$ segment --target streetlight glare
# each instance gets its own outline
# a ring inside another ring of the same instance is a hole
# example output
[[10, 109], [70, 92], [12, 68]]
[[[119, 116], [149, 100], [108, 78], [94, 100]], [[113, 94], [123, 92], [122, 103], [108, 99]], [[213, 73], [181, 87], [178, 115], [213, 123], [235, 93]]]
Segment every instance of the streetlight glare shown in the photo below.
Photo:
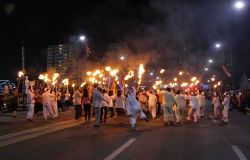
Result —
[[123, 56], [121, 56], [120, 59], [123, 60], [126, 58]]
[[86, 38], [85, 36], [81, 36], [79, 37], [80, 41], [84, 41]]
[[208, 71], [208, 68], [205, 68], [205, 71]]
[[214, 61], [211, 59], [210, 58], [208, 62], [211, 63]]
[[242, 1], [237, 1], [234, 3], [234, 7], [239, 10], [245, 7], [245, 3]]
[[215, 46], [216, 48], [220, 48], [221, 46], [221, 44], [220, 43], [216, 43]]

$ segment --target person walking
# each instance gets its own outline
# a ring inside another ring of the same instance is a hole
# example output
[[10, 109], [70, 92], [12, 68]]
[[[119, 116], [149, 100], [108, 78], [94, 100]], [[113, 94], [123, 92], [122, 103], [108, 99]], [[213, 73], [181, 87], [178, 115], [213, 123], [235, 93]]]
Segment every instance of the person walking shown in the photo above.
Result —
[[157, 109], [156, 103], [157, 105], [157, 98], [155, 94], [154, 95], [152, 91], [148, 91], [147, 94], [149, 98], [148, 99], [149, 113], [150, 111], [153, 121], [156, 117], [156, 113]]
[[86, 88], [83, 89], [83, 94], [82, 101], [84, 109], [85, 115], [85, 123], [89, 124], [90, 120], [91, 103], [91, 97], [89, 95], [88, 89]]
[[143, 119], [148, 122], [148, 120], [146, 116], [143, 112], [140, 104], [136, 99], [136, 90], [134, 86], [133, 85], [132, 90], [129, 90], [126, 95], [127, 95], [126, 105], [127, 111], [126, 109], [127, 113], [128, 117], [129, 115], [130, 131], [135, 131], [136, 129], [136, 123], [138, 115], [141, 119]]
[[195, 124], [197, 121], [197, 115], [198, 101], [195, 93], [193, 92], [192, 91], [191, 95], [187, 96], [187, 98], [189, 101], [189, 105], [190, 107], [188, 113], [187, 120], [190, 121], [191, 119], [192, 113], [193, 115]]
[[222, 122], [223, 124], [227, 124], [229, 121], [228, 116], [228, 112], [230, 108], [230, 100], [229, 93], [227, 92], [224, 93], [224, 98], [222, 103], [223, 107], [222, 116], [223, 114]]
[[82, 106], [81, 104], [82, 94], [80, 93], [79, 86], [76, 86], [75, 89], [75, 91], [72, 97], [73, 97], [73, 102], [75, 109], [75, 119], [77, 120], [81, 118], [82, 112]]
[[119, 118], [125, 115], [126, 108], [125, 107], [125, 97], [126, 96], [122, 95], [122, 91], [120, 90], [118, 90], [117, 93], [115, 105], [116, 112], [118, 117]]
[[183, 109], [185, 104], [185, 100], [183, 96], [182, 97], [181, 92], [179, 89], [176, 93], [175, 99], [176, 103], [176, 107], [174, 109], [175, 114], [176, 118], [176, 124], [179, 125], [180, 125], [181, 122], [183, 118]]
[[114, 110], [115, 96], [114, 97], [113, 92], [111, 89], [108, 93], [109, 99], [108, 107], [108, 111], [110, 111], [110, 118], [113, 118], [114, 116]]
[[163, 99], [164, 115], [164, 121], [165, 125], [174, 125], [174, 119], [173, 104], [177, 103], [175, 102], [175, 98], [170, 88], [167, 88], [165, 93], [164, 91], [163, 94]]
[[31, 86], [29, 86], [27, 94], [27, 104], [28, 110], [27, 117], [26, 117], [29, 122], [31, 122], [34, 114], [35, 97], [35, 95]]
[[220, 102], [219, 97], [215, 91], [212, 102], [214, 108], [213, 109], [214, 118], [217, 118], [219, 115], [219, 107], [221, 106]]
[[103, 89], [103, 93], [104, 99], [101, 100], [101, 104], [100, 117], [100, 122], [104, 122], [105, 124], [107, 117], [107, 112], [108, 104], [111, 102], [109, 101], [110, 99], [107, 93], [107, 90]]
[[94, 84], [93, 87], [93, 94], [92, 92], [93, 98], [93, 103], [92, 101], [93, 110], [95, 114], [95, 118], [94, 127], [100, 127], [100, 112], [101, 100], [105, 98], [104, 97], [102, 93], [102, 86], [100, 85], [97, 86], [97, 84]]
[[68, 110], [69, 109], [70, 101], [70, 96], [71, 96], [68, 90], [67, 90], [64, 96], [65, 100], [64, 98], [65, 108], [65, 110]]
[[55, 118], [59, 117], [58, 116], [58, 111], [57, 98], [54, 91], [52, 90], [50, 93], [51, 103], [51, 105]]
[[44, 92], [42, 95], [43, 111], [43, 115], [45, 120], [47, 120], [47, 118], [51, 116], [53, 120], [55, 117], [55, 116], [52, 109], [51, 104], [51, 100], [49, 90], [46, 88], [45, 87]]

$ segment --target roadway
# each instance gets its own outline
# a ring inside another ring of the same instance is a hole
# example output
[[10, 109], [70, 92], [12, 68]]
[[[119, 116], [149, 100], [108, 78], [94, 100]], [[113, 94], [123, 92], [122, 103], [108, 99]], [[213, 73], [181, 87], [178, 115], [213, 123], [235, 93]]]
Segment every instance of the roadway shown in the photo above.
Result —
[[[164, 127], [161, 118], [153, 121], [147, 122], [140, 120], [138, 122], [138, 128], [136, 132], [129, 132], [128, 128], [129, 126], [126, 117], [120, 120], [116, 119], [110, 119], [99, 128], [93, 128], [92, 124], [88, 125], [84, 124], [82, 120], [78, 121], [70, 120], [57, 122], [50, 125], [46, 125], [39, 129], [34, 129], [27, 133], [18, 135], [19, 131], [13, 134], [17, 137], [12, 137], [13, 135], [9, 134], [9, 137], [0, 136], [0, 159], [3, 160], [19, 159], [23, 160], [56, 159], [65, 160], [72, 159], [76, 160], [80, 159], [99, 160], [109, 160], [113, 159], [118, 160], [159, 160], [163, 159], [180, 160], [190, 159], [195, 160], [241, 160], [250, 159], [250, 117], [234, 111], [230, 113], [230, 123], [225, 126], [220, 126], [220, 121], [212, 119], [208, 116], [200, 120], [197, 124], [185, 122], [182, 126], [174, 126]], [[9, 140], [13, 143], [8, 144]]]

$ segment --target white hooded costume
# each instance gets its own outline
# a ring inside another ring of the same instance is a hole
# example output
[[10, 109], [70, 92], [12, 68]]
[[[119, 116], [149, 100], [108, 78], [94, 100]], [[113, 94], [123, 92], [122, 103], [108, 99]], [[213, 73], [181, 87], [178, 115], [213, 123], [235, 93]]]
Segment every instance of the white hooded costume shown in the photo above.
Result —
[[222, 103], [223, 107], [222, 115], [223, 115], [222, 121], [226, 123], [228, 123], [229, 122], [228, 117], [228, 112], [230, 108], [230, 98], [228, 94], [229, 93], [226, 93], [224, 99]]
[[136, 129], [135, 128], [136, 121], [137, 119], [138, 114], [140, 118], [145, 119], [146, 117], [146, 116], [142, 111], [140, 104], [136, 99], [136, 91], [135, 87], [132, 87], [132, 91], [131, 91], [127, 94], [128, 96], [126, 102], [127, 115], [129, 116], [129, 122], [131, 126], [132, 129]]

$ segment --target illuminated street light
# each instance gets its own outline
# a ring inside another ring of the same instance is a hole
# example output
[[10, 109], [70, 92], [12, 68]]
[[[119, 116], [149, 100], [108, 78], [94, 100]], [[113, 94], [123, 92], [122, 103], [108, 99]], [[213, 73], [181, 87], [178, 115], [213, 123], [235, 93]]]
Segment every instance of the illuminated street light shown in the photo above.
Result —
[[180, 76], [184, 74], [183, 73], [181, 70], [179, 73]]
[[81, 35], [79, 38], [80, 41], [83, 41], [87, 38], [85, 36]]
[[211, 59], [209, 59], [208, 62], [211, 63], [214, 61]]
[[208, 68], [205, 68], [205, 71], [208, 71]]
[[124, 60], [125, 58], [126, 57], [122, 56], [121, 55], [120, 60]]
[[240, 10], [244, 8], [245, 7], [245, 3], [242, 1], [236, 1], [234, 4], [234, 8], [238, 10]]
[[221, 48], [221, 44], [220, 43], [216, 43], [215, 46], [217, 48]]
[[215, 78], [213, 77], [212, 76], [211, 81], [215, 81]]
[[155, 74], [152, 72], [149, 74], [152, 76]]

